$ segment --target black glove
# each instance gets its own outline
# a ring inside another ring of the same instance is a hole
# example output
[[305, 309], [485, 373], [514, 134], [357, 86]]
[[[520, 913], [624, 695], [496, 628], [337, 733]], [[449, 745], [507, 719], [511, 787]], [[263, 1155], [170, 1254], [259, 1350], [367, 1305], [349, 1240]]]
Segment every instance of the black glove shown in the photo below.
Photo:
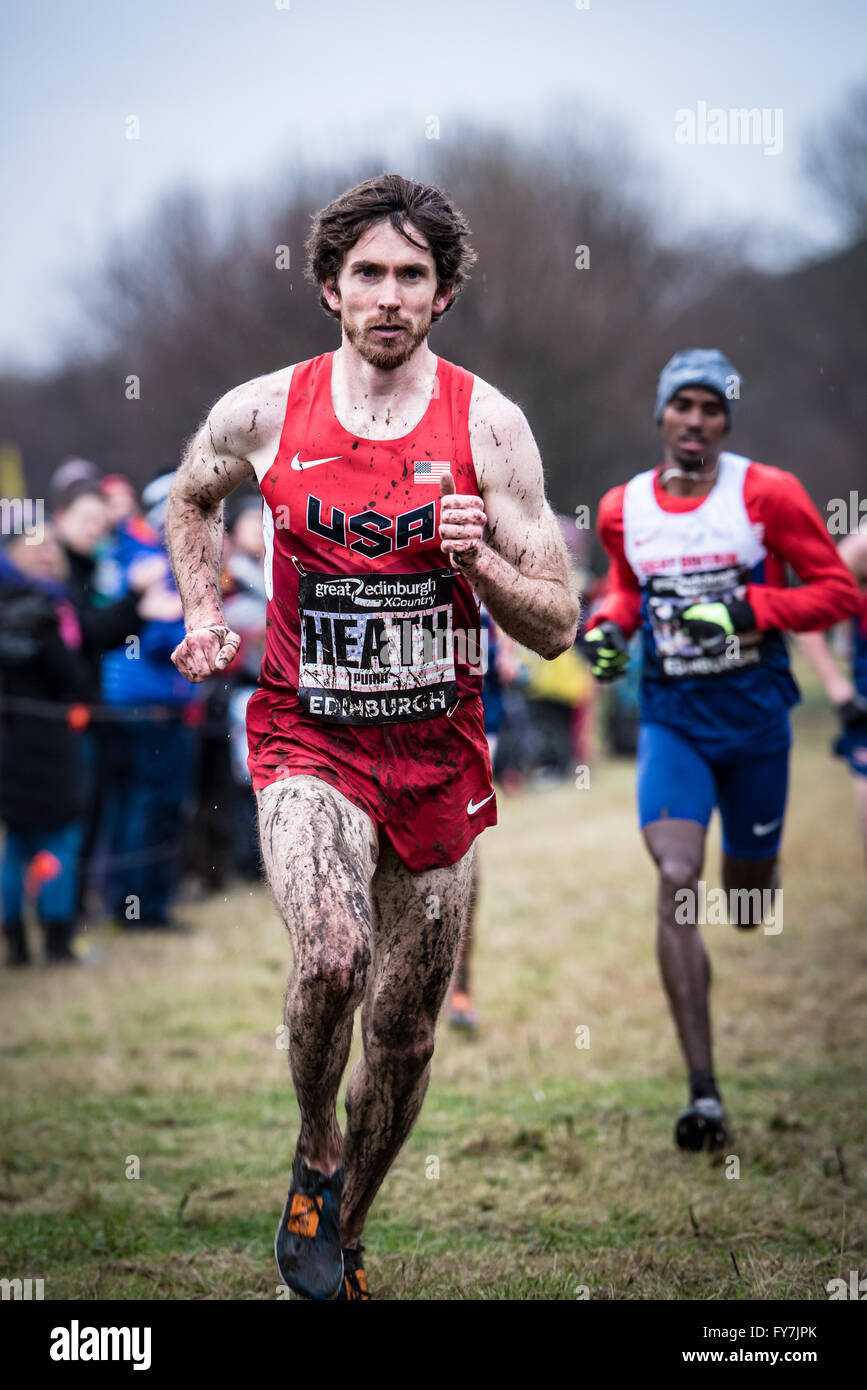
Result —
[[605, 620], [584, 635], [581, 646], [594, 677], [602, 683], [610, 683], [624, 674], [630, 660], [627, 640], [619, 626], [614, 622]]
[[711, 601], [694, 604], [681, 613], [680, 618], [682, 627], [692, 641], [708, 655], [717, 655], [724, 651], [727, 638], [735, 634], [753, 630], [756, 626], [755, 615], [749, 603], [742, 599], [732, 599], [727, 602]]
[[860, 731], [867, 730], [867, 696], [857, 693], [838, 708], [844, 731]]

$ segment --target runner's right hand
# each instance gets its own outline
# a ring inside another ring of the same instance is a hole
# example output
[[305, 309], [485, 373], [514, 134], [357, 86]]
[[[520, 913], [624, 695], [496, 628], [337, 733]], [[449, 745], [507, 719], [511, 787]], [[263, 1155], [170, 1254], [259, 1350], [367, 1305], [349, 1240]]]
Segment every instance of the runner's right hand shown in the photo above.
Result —
[[581, 644], [593, 675], [600, 683], [610, 683], [624, 674], [629, 663], [628, 643], [620, 627], [612, 621], [605, 620], [585, 634]]
[[224, 670], [236, 656], [241, 641], [240, 636], [223, 624], [191, 629], [172, 653], [172, 661], [180, 672], [191, 682], [201, 682], [210, 675]]

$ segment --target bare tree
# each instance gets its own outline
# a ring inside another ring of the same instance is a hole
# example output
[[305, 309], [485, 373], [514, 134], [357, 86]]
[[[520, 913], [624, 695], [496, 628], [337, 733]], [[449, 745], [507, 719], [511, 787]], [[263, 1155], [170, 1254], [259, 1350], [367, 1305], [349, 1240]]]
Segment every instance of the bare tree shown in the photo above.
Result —
[[816, 133], [808, 145], [805, 166], [808, 176], [840, 219], [847, 234], [853, 239], [867, 237], [867, 82], [849, 92], [839, 112], [828, 127]]

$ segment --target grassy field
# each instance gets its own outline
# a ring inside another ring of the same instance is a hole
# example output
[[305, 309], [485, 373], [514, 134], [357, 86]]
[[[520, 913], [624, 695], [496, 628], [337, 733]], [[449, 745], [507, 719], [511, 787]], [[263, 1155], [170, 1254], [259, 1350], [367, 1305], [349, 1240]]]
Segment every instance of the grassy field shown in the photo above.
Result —
[[[373, 1296], [408, 1299], [826, 1299], [826, 1281], [866, 1263], [867, 1115], [864, 1100], [867, 994], [866, 883], [846, 770], [828, 757], [829, 718], [809, 707], [799, 712], [784, 865], [784, 929], [779, 935], [741, 934], [727, 925], [704, 929], [713, 962], [717, 1068], [737, 1134], [728, 1151], [740, 1164], [683, 1154], [672, 1146], [673, 1119], [686, 1098], [681, 1063], [657, 978], [652, 929], [654, 881], [634, 824], [632, 765], [606, 761], [593, 768], [590, 790], [567, 788], [501, 800], [500, 826], [482, 837], [483, 895], [476, 968], [482, 1028], [475, 1041], [441, 1030], [430, 1091], [420, 1121], [381, 1190], [365, 1235]], [[4, 1117], [0, 1139], [0, 1276], [46, 1278], [46, 1299], [274, 1299], [277, 1282], [272, 1246], [298, 1127], [285, 1053], [274, 1044], [291, 952], [266, 891], [245, 888], [188, 912], [197, 934], [163, 941], [93, 933], [105, 957], [89, 969], [0, 972], [0, 1044]], [[706, 877], [717, 884], [718, 835], [713, 827]], [[589, 1048], [575, 1047], [578, 1026], [589, 1027]]]

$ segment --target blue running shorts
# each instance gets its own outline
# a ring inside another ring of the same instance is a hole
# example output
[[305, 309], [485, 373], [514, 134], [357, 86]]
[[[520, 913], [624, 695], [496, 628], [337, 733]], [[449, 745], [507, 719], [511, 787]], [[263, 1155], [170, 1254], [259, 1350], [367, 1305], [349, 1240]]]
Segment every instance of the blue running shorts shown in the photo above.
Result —
[[713, 754], [664, 725], [643, 723], [639, 734], [637, 792], [641, 828], [662, 819], [688, 819], [707, 827], [715, 805], [720, 808], [724, 852], [730, 856], [758, 860], [776, 856], [782, 835], [788, 780], [789, 744], [777, 751], [761, 755], [731, 752]]

